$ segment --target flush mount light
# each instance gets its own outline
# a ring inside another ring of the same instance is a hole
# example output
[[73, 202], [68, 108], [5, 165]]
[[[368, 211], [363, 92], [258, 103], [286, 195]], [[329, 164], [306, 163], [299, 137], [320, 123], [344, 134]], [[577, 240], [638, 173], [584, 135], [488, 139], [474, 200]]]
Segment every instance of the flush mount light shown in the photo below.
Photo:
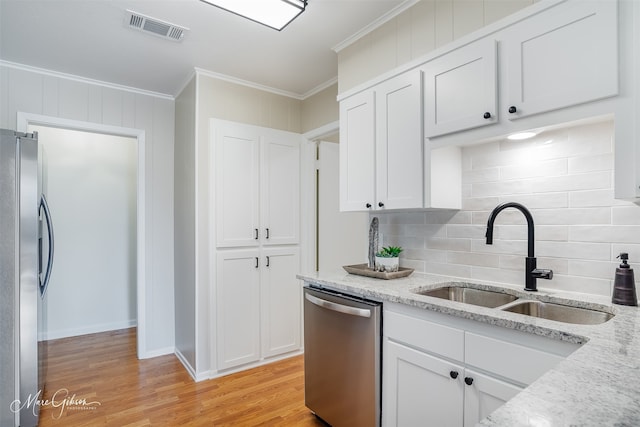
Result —
[[307, 0], [200, 0], [204, 2], [274, 29], [280, 31], [304, 11], [307, 5]]
[[512, 140], [523, 140], [531, 138], [537, 135], [537, 133], [535, 132], [520, 132], [508, 136], [507, 139]]

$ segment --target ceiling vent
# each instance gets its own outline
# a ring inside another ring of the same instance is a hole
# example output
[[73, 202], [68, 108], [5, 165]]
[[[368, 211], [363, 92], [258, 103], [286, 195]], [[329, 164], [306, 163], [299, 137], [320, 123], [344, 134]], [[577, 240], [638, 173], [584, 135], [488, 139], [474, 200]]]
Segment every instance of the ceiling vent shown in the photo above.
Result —
[[178, 42], [182, 41], [189, 29], [188, 28], [176, 25], [129, 10], [127, 10], [125, 17], [125, 25], [131, 28], [170, 40]]

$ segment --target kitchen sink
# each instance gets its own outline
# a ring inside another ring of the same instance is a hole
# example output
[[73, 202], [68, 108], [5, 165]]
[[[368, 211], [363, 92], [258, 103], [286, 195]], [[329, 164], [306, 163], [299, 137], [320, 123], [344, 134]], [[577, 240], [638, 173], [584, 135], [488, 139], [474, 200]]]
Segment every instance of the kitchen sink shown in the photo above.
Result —
[[501, 310], [530, 316], [567, 323], [588, 325], [601, 324], [611, 319], [614, 315], [606, 312], [551, 303], [534, 300], [518, 300], [500, 307]]
[[517, 299], [518, 297], [504, 293], [478, 289], [468, 287], [452, 286], [443, 287], [429, 290], [417, 290], [413, 293], [464, 303], [491, 308], [495, 308], [511, 302]]

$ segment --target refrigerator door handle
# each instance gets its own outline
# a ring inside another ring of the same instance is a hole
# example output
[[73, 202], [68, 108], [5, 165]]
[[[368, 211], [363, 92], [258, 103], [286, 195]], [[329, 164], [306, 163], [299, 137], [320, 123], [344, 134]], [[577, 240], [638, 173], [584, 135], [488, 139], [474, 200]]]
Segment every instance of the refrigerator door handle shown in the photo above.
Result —
[[[47, 266], [43, 277], [42, 275], [42, 271], [39, 272], [39, 285], [42, 299], [43, 299], [48, 286], [53, 263], [54, 249], [54, 237], [53, 228], [50, 211], [44, 193], [41, 197], [39, 209], [43, 211], [47, 226], [48, 242], [48, 253]], [[41, 250], [39, 256], [42, 257], [42, 253]], [[42, 265], [41, 261], [39, 264]]]
[[363, 309], [355, 307], [348, 306], [328, 301], [314, 296], [307, 293], [305, 296], [306, 299], [313, 304], [326, 309], [350, 315], [368, 318], [371, 317], [371, 311], [367, 309]]

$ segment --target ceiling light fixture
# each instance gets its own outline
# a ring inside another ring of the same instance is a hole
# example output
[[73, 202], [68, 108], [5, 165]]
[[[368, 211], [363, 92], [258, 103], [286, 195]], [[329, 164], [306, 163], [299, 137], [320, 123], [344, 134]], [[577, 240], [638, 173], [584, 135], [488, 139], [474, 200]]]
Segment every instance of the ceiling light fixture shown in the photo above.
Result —
[[531, 138], [537, 135], [537, 133], [535, 132], [520, 132], [508, 136], [507, 139], [512, 140], [523, 140]]
[[274, 29], [280, 31], [304, 11], [307, 5], [307, 0], [200, 0], [204, 2]]

